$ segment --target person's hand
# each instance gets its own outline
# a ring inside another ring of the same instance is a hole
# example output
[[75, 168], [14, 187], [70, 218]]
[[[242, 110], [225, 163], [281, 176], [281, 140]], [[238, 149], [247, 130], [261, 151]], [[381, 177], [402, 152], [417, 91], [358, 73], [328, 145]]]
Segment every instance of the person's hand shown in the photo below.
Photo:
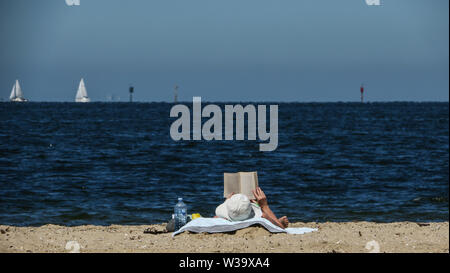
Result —
[[253, 191], [254, 197], [255, 195], [256, 200], [261, 208], [268, 206], [267, 198], [266, 197], [264, 193], [260, 187], [259, 187], [254, 190]]

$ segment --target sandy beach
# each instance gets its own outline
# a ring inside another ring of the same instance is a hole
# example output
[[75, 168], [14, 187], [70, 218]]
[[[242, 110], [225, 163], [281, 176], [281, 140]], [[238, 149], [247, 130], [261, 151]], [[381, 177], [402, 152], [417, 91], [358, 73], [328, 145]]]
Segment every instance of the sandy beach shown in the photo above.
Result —
[[150, 227], [157, 231], [164, 232], [165, 224], [155, 225], [129, 226], [114, 225], [110, 226], [88, 226], [69, 227], [50, 225], [38, 227], [24, 227], [0, 226], [0, 253], [54, 253], [79, 252], [83, 253], [98, 252], [159, 252], [168, 253], [185, 252], [194, 253], [198, 252], [205, 253], [215, 252], [238, 253], [254, 252], [258, 253], [271, 252], [281, 253], [285, 252], [292, 253], [312, 252], [317, 253], [367, 253], [372, 251], [389, 253], [418, 252], [449, 253], [449, 222], [431, 223], [419, 223], [407, 222], [387, 223], [355, 222], [339, 223], [328, 222], [324, 223], [294, 223], [290, 227], [308, 227], [319, 228], [317, 232], [302, 235], [272, 234], [261, 227], [252, 227], [225, 234], [195, 234], [186, 232], [172, 238], [171, 233], [145, 234], [144, 230]]

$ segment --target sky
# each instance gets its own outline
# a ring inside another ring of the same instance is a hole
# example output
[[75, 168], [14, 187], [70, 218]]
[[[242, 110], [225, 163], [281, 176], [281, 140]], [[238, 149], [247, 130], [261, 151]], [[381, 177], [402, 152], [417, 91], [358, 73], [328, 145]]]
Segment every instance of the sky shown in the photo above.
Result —
[[367, 101], [449, 101], [449, 0], [381, 0], [381, 6], [368, 6], [365, 0], [280, 0], [81, 0], [79, 6], [68, 6], [64, 0], [0, 0], [0, 99], [7, 100], [15, 80], [19, 79], [26, 98], [32, 101], [74, 101], [79, 81], [84, 77], [89, 95], [93, 101], [107, 101], [112, 95], [115, 100], [127, 101], [129, 84], [135, 86], [135, 101], [173, 101], [173, 86], [179, 84], [179, 98], [183, 101], [192, 101], [192, 96], [201, 96], [204, 101], [278, 101], [315, 102], [360, 101], [359, 86], [364, 82]]

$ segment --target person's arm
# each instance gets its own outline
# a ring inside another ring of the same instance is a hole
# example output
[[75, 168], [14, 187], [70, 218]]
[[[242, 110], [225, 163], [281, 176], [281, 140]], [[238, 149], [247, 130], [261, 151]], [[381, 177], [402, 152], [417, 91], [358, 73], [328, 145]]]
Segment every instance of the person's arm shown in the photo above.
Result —
[[262, 217], [267, 219], [274, 224], [282, 228], [284, 228], [284, 226], [283, 225], [272, 211], [269, 206], [265, 195], [261, 188], [259, 188], [259, 187], [252, 191], [257, 201], [259, 206], [261, 207], [262, 213]]

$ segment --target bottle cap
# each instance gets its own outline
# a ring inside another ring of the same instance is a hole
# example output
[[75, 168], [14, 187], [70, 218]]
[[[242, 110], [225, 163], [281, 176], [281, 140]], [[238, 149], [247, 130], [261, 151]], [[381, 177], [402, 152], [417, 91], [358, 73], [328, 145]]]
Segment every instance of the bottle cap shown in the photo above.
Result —
[[178, 201], [182, 201], [182, 200], [181, 196], [179, 199], [178, 197]]

